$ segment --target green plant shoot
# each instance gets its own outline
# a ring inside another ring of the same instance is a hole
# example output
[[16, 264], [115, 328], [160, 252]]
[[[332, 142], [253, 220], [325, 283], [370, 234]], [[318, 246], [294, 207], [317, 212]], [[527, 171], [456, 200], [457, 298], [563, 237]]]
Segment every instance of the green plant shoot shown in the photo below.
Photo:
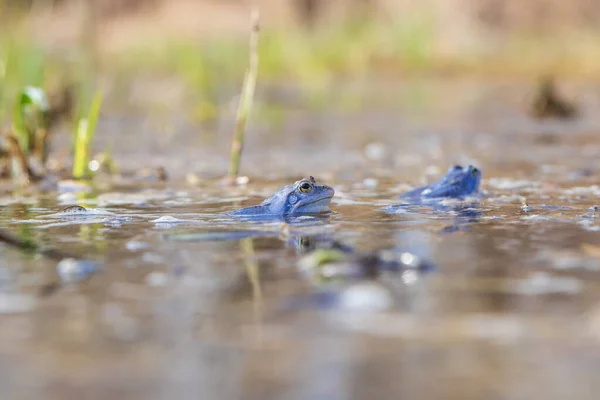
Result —
[[103, 98], [102, 94], [100, 92], [96, 92], [94, 96], [86, 118], [81, 118], [78, 122], [76, 127], [74, 143], [74, 151], [73, 178], [80, 179], [87, 177], [89, 174], [89, 162], [90, 146], [94, 136], [98, 120]]
[[36, 137], [40, 131], [47, 129], [46, 122], [46, 117], [49, 110], [49, 105], [46, 94], [41, 88], [35, 87], [26, 87], [18, 96], [13, 109], [12, 128], [21, 149], [25, 155], [29, 155], [36, 145]]

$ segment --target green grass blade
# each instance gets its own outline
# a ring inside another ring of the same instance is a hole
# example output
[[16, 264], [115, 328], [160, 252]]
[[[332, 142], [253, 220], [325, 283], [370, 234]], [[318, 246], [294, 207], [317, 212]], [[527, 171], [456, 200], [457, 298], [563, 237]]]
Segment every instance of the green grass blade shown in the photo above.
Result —
[[88, 165], [86, 161], [88, 157], [88, 150], [87, 146], [88, 140], [89, 124], [87, 118], [83, 118], [78, 121], [75, 137], [73, 172], [73, 177], [79, 179], [85, 177], [87, 174]]
[[97, 125], [102, 104], [103, 98], [102, 93], [98, 91], [94, 95], [88, 116], [89, 125], [87, 129], [90, 129], [90, 142], [93, 138]]
[[89, 161], [90, 147], [94, 137], [102, 103], [103, 97], [100, 92], [96, 92], [93, 99], [88, 112], [87, 118], [81, 118], [78, 123], [75, 134], [74, 152], [73, 175], [74, 178], [79, 179], [85, 178], [89, 173]]
[[14, 133], [24, 154], [29, 154], [32, 148], [35, 133], [37, 129], [45, 129], [45, 115], [49, 109], [49, 105], [46, 94], [41, 88], [35, 87], [27, 87], [21, 92], [20, 92], [13, 108], [12, 123]]

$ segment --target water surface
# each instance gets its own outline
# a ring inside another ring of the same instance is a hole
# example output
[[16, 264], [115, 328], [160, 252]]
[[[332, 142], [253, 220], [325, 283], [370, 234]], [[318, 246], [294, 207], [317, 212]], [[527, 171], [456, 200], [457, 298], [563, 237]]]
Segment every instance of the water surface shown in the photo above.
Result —
[[[41, 297], [39, 288], [58, 280], [55, 261], [2, 246], [0, 308], [1, 383], [6, 398], [205, 398], [242, 399], [455, 398], [466, 399], [595, 398], [600, 328], [600, 214], [592, 209], [600, 204], [598, 123], [592, 114], [571, 122], [530, 120], [522, 110], [523, 87], [463, 84], [419, 89], [427, 100], [418, 108], [407, 93], [398, 95], [404, 101], [376, 104], [359, 113], [289, 109], [279, 129], [259, 121], [250, 132], [243, 170], [251, 177], [247, 185], [229, 189], [202, 177], [217, 174], [227, 150], [228, 135], [211, 139], [194, 137], [183, 125], [170, 139], [158, 136], [141, 141], [143, 131], [133, 130], [115, 154], [126, 166], [141, 162], [164, 165], [173, 177], [169, 183], [122, 184], [86, 194], [4, 192], [0, 222], [14, 233], [100, 263], [100, 271], [79, 283], [63, 285], [51, 295]], [[436, 266], [429, 273], [412, 270], [383, 273], [376, 279], [339, 278], [330, 282], [314, 279], [297, 265], [309, 244], [336, 241], [362, 252], [390, 249], [415, 253]], [[217, 214], [259, 202], [280, 187], [310, 174], [336, 188], [331, 217], [297, 224], [238, 222]], [[380, 211], [404, 190], [435, 180], [452, 163], [474, 163], [483, 171], [482, 200], [464, 210], [411, 207], [393, 215]], [[101, 124], [100, 142], [113, 140], [129, 126], [120, 119], [108, 117]], [[84, 216], [56, 214], [73, 203], [90, 209]], [[584, 92], [584, 110], [598, 104], [592, 92]], [[200, 175], [200, 184], [185, 184], [188, 171]], [[433, 95], [455, 93], [452, 103]], [[139, 157], [146, 152], [160, 158]]]

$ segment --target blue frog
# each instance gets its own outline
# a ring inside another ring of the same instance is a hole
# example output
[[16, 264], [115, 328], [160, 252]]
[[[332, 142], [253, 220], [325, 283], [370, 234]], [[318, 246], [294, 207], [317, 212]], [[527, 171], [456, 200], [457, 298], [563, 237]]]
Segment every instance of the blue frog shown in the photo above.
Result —
[[464, 167], [454, 164], [440, 180], [429, 185], [412, 190], [399, 196], [399, 199], [407, 202], [411, 204], [425, 204], [439, 201], [447, 199], [463, 199], [468, 196], [476, 195], [479, 191], [479, 187], [482, 175], [479, 169], [471, 165]]
[[258, 205], [248, 207], [227, 213], [229, 216], [238, 217], [263, 218], [281, 218], [302, 216], [306, 215], [325, 214], [330, 212], [329, 205], [335, 193], [334, 189], [329, 186], [318, 184], [313, 176], [311, 176], [284, 187]]

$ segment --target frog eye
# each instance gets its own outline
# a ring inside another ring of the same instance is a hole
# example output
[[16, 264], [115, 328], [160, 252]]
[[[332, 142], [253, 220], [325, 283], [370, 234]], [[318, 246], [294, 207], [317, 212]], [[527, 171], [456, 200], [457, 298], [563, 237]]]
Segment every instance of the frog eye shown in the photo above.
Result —
[[474, 168], [471, 171], [471, 175], [474, 176], [478, 175], [480, 171], [478, 170], [480, 169]]
[[300, 183], [298, 188], [300, 192], [305, 193], [309, 193], [313, 190], [313, 186], [310, 182], [306, 181], [304, 181]]

